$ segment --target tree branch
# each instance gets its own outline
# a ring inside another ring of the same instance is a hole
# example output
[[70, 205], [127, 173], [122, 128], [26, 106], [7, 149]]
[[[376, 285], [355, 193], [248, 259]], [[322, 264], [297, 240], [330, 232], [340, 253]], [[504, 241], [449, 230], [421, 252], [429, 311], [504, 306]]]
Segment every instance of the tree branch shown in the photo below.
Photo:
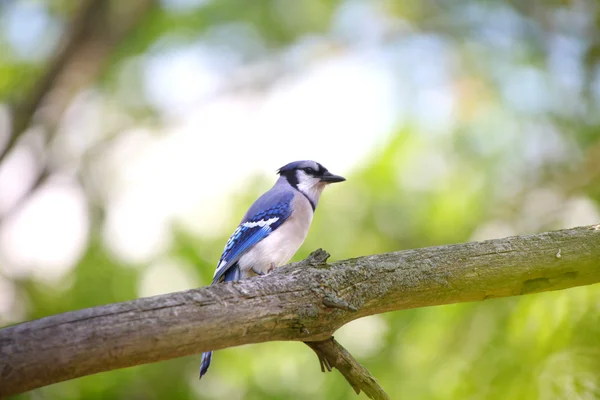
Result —
[[[519, 295], [561, 289], [600, 282], [600, 225], [532, 235], [380, 254], [345, 260], [326, 265], [313, 257], [309, 260], [283, 267], [268, 276], [64, 313], [0, 329], [0, 398], [46, 385], [90, 374], [244, 344], [281, 340], [326, 341], [336, 329], [350, 321], [365, 316], [396, 310]], [[325, 298], [341, 300], [354, 308], [342, 309], [324, 304]], [[329, 363], [343, 371], [342, 362], [325, 356]]]
[[44, 98], [51, 89], [63, 69], [75, 54], [86, 37], [85, 33], [93, 21], [103, 0], [85, 0], [77, 11], [67, 30], [63, 36], [59, 49], [49, 63], [45, 72], [35, 84], [28, 95], [15, 108], [12, 122], [11, 135], [5, 147], [0, 153], [0, 164], [15, 146], [18, 140], [30, 123], [36, 111]]
[[358, 395], [362, 389], [369, 398], [376, 400], [390, 400], [389, 396], [387, 395], [367, 369], [362, 366], [332, 337], [324, 341], [312, 342], [304, 342], [314, 350], [318, 357], [321, 365], [322, 372], [331, 371], [333, 367], [337, 368], [342, 374]]

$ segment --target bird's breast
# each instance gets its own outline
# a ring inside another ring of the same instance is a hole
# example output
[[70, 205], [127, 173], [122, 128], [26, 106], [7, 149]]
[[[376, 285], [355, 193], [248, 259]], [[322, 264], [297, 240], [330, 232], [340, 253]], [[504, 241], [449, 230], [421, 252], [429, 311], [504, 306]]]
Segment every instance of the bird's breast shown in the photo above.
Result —
[[251, 268], [257, 272], [266, 273], [272, 268], [278, 267], [287, 263], [299, 249], [306, 237], [312, 221], [313, 215], [313, 211], [311, 206], [307, 199], [302, 195], [293, 199], [292, 205], [294, 210], [292, 214], [281, 226], [260, 242], [240, 258], [240, 266], [243, 271], [247, 271]]

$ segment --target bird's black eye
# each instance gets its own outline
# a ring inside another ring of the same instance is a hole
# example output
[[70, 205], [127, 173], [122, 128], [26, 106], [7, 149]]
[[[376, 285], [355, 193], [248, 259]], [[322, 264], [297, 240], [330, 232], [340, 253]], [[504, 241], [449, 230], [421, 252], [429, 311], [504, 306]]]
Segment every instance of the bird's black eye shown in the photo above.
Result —
[[315, 170], [314, 169], [310, 167], [306, 167], [305, 169], [304, 167], [304, 171], [309, 174], [314, 174], [315, 172]]

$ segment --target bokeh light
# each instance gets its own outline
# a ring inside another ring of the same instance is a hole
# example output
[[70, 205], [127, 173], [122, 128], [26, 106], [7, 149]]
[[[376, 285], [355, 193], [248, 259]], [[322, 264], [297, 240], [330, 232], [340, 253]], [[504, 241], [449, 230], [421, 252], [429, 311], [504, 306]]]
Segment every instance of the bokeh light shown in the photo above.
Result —
[[[277, 168], [296, 159], [314, 159], [349, 179], [324, 193], [309, 234], [295, 261], [322, 246], [334, 260], [390, 251], [540, 232], [600, 223], [600, 6], [594, 1], [541, 2], [309, 0], [305, 1], [177, 0], [114, 2], [95, 0], [83, 2], [17, 0], [0, 3], [0, 327], [66, 311], [208, 285], [224, 244], [252, 201], [273, 184]], [[594, 285], [559, 292], [403, 311], [359, 319], [341, 328], [335, 337], [364, 364], [394, 399], [600, 399], [600, 286]], [[16, 396], [21, 399], [344, 399], [356, 396], [339, 373], [321, 374], [314, 353], [301, 343], [272, 342], [217, 351], [210, 373], [198, 382], [199, 355], [85, 377]]]

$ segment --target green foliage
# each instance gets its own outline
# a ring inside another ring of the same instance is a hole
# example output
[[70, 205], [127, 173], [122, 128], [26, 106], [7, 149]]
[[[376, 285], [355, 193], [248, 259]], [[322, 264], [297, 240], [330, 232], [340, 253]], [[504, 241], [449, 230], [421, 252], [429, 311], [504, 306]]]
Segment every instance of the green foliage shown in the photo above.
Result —
[[[600, 202], [600, 139], [598, 124], [600, 95], [597, 42], [600, 35], [600, 7], [592, 2], [383, 1], [370, 3], [358, 1], [180, 1], [191, 5], [176, 10], [158, 1], [135, 28], [115, 48], [95, 85], [107, 102], [132, 119], [118, 128], [144, 123], [149, 113], [160, 117], [160, 112], [147, 97], [142, 82], [144, 60], [158, 53], [200, 45], [236, 54], [241, 65], [265, 62], [276, 77], [278, 63], [301, 42], [316, 38], [330, 44], [320, 57], [334, 56], [336, 46], [384, 48], [399, 87], [416, 83], [408, 78], [433, 68], [425, 50], [424, 60], [400, 58], [401, 49], [421, 40], [426, 49], [437, 49], [455, 95], [454, 120], [438, 129], [426, 127], [440, 115], [429, 116], [429, 102], [399, 122], [390, 134], [349, 173], [348, 181], [325, 192], [307, 240], [293, 260], [300, 260], [318, 247], [326, 248], [334, 260], [369, 254], [560, 228], [573, 219], [570, 202], [583, 198], [597, 209]], [[558, 292], [397, 312], [368, 318], [345, 325], [335, 337], [369, 369], [393, 399], [515, 399], [600, 399], [600, 285]], [[217, 351], [209, 374], [198, 382], [199, 355], [94, 375], [36, 390], [16, 399], [353, 399], [355, 395], [339, 373], [321, 374], [316, 357], [304, 344], [274, 342]], [[73, 270], [56, 283], [29, 277], [12, 279], [25, 308], [24, 320], [61, 312], [136, 298], [150, 262], [126, 263], [110, 252], [101, 239], [104, 218], [93, 221], [90, 243]], [[196, 284], [208, 284], [230, 229], [205, 236], [174, 222], [168, 246], [159, 256], [191, 267]], [[51, 56], [20, 59], [5, 32], [10, 5], [0, 7], [0, 73], [0, 98], [12, 103], [26, 97], [33, 82], [44, 70]], [[379, 17], [367, 21], [379, 29], [401, 26], [374, 42], [348, 39], [331, 27], [344, 6], [377, 10]], [[250, 203], [272, 183], [259, 176], [237, 193], [226, 217], [232, 229]], [[19, 1], [15, 4], [37, 4], [59, 23], [73, 15], [73, 1], [37, 2]], [[80, 172], [99, 215], [106, 207], [93, 173], [83, 167]], [[240, 26], [257, 37], [256, 47], [246, 46], [240, 35], [226, 30]], [[565, 67], [560, 51], [552, 55], [554, 40], [576, 53]], [[412, 109], [414, 98], [410, 98], [400, 108]], [[289, 75], [304, 65], [291, 65]], [[429, 84], [429, 79], [420, 79], [415, 85]]]

